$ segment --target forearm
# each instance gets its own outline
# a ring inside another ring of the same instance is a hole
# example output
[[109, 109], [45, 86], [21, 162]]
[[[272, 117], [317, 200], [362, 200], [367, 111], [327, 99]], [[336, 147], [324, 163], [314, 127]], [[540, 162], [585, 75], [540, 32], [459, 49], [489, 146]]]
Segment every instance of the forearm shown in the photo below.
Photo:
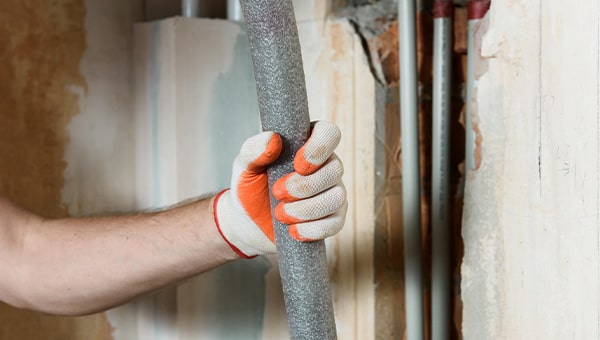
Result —
[[18, 260], [20, 269], [17, 281], [20, 290], [18, 306], [56, 314], [85, 314], [105, 309], [123, 303], [132, 298], [174, 283], [237, 258], [237, 256], [219, 235], [214, 223], [212, 208], [212, 199], [206, 199], [161, 212], [125, 216], [48, 220], [30, 223], [24, 238]]

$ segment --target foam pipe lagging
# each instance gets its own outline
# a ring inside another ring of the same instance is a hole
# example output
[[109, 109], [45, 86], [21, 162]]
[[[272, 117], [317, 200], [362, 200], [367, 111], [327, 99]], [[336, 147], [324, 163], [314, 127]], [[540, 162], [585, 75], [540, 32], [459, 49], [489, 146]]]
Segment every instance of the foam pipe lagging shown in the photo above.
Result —
[[[296, 152], [305, 142], [310, 132], [310, 123], [304, 74], [297, 28], [291, 0], [241, 0], [242, 13], [247, 26], [247, 30], [253, 62], [262, 127], [266, 131], [274, 131], [281, 135], [283, 142], [283, 150], [281, 156], [268, 170], [269, 186], [273, 185], [276, 180], [293, 171], [293, 158]], [[325, 245], [323, 241], [306, 243], [297, 241], [291, 238], [288, 232], [288, 226], [273, 219], [280, 271], [291, 339], [337, 339], [332, 300], [330, 290]], [[271, 208], [274, 209], [278, 201], [271, 195]]]

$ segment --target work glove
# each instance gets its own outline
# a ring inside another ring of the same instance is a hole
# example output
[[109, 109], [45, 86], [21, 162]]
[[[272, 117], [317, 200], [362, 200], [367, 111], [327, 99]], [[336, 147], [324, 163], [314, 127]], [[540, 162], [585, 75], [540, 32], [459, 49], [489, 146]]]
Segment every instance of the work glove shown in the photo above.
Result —
[[[306, 242], [321, 240], [338, 233], [343, 226], [347, 208], [346, 191], [341, 181], [343, 170], [342, 163], [333, 152], [340, 140], [341, 134], [337, 126], [325, 121], [313, 123], [311, 135], [306, 143], [298, 151], [294, 159], [294, 171], [278, 180], [272, 187], [273, 195], [280, 201], [275, 210], [275, 217], [280, 221], [291, 226], [288, 231], [291, 237], [299, 241]], [[267, 174], [267, 167], [277, 159], [281, 151], [282, 143], [280, 136], [273, 132], [263, 132], [246, 140], [234, 162], [232, 175], [231, 188], [218, 194], [214, 202], [214, 213], [215, 221], [221, 235], [234, 251], [244, 258], [250, 258], [260, 254], [276, 253]]]

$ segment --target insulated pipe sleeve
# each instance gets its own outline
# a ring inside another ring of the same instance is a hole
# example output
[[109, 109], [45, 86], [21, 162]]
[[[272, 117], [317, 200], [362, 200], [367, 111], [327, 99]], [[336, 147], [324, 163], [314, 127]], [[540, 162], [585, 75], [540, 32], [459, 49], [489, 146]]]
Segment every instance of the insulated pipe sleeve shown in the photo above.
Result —
[[[262, 127], [266, 131], [274, 131], [281, 135], [283, 142], [283, 150], [280, 157], [268, 170], [269, 183], [271, 187], [276, 180], [293, 171], [293, 158], [296, 152], [305, 142], [310, 132], [310, 123], [303, 67], [297, 29], [291, 0], [241, 0], [242, 13], [247, 25], [247, 30], [253, 62]], [[325, 245], [323, 241], [305, 243], [296, 241], [289, 236], [288, 225], [282, 224], [274, 218], [275, 237], [291, 339], [337, 339], [329, 281]], [[278, 201], [271, 195], [271, 208], [274, 209]]]

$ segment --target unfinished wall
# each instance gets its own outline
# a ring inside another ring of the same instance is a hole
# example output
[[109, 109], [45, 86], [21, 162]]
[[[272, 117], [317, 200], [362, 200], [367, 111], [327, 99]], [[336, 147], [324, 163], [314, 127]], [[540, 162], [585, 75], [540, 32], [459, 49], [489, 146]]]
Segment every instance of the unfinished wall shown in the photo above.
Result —
[[487, 18], [478, 28], [482, 59], [478, 60], [479, 81], [477, 99], [473, 103], [482, 137], [480, 167], [469, 174], [466, 185], [464, 228], [465, 255], [463, 267], [464, 335], [467, 339], [596, 339], [599, 333], [600, 303], [600, 247], [600, 150], [599, 73], [600, 5], [595, 1], [586, 1], [570, 7], [560, 0], [520, 0], [511, 2], [494, 1]]
[[[86, 11], [84, 2], [80, 0], [61, 0], [52, 2], [42, 1], [3, 1], [0, 5], [0, 46], [0, 133], [0, 193], [31, 210], [48, 217], [60, 217], [68, 214], [68, 208], [62, 203], [61, 192], [64, 184], [63, 173], [68, 166], [63, 157], [71, 140], [67, 127], [80, 110], [77, 93], [89, 93], [90, 85], [80, 67], [88, 46], [85, 21]], [[104, 315], [100, 314], [81, 318], [58, 318], [15, 309], [2, 304], [0, 308], [0, 317], [3, 325], [0, 329], [0, 339], [106, 339], [110, 337], [111, 329]]]
[[[194, 147], [198, 137], [184, 139], [199, 122], [191, 117], [182, 120], [177, 135], [183, 138], [182, 156], [176, 159], [179, 172], [164, 188], [178, 192], [156, 201], [152, 192], [143, 192], [144, 175], [136, 172], [142, 154], [136, 146], [134, 109], [133, 74], [135, 66], [153, 68], [141, 63], [153, 53], [133, 55], [133, 24], [147, 18], [165, 17], [164, 1], [128, 1], [62, 0], [52, 5], [33, 1], [0, 4], [0, 16], [12, 20], [0, 36], [0, 42], [13, 48], [0, 52], [4, 62], [0, 67], [0, 114], [8, 124], [0, 126], [0, 150], [2, 158], [11, 162], [0, 162], [1, 192], [32, 209], [48, 216], [95, 214], [161, 205], [226, 186], [230, 163], [237, 139], [227, 146], [227, 157], [217, 158], [209, 176], [219, 177], [208, 187], [200, 187], [196, 173], [197, 157], [216, 158], [208, 149], [201, 152]], [[338, 332], [341, 339], [400, 338], [403, 332], [402, 271], [398, 160], [399, 150], [397, 94], [393, 78], [397, 71], [395, 26], [386, 27], [375, 52], [380, 54], [384, 77], [371, 72], [363, 38], [344, 18], [330, 18], [330, 1], [295, 1], [306, 73], [311, 118], [332, 120], [341, 126], [344, 138], [338, 152], [344, 161], [350, 204], [346, 226], [342, 233], [328, 242]], [[1, 317], [12, 325], [1, 329], [6, 338], [72, 339], [109, 338], [112, 331], [116, 339], [225, 338], [283, 339], [288, 336], [275, 258], [258, 258], [253, 265], [242, 261], [173, 289], [169, 289], [110, 311], [108, 326], [105, 315], [82, 318], [51, 318], [7, 308], [8, 312]], [[206, 62], [205, 88], [187, 88], [187, 99], [177, 104], [214, 114], [215, 133], [211, 140], [219, 140], [218, 132], [236, 123], [218, 117], [252, 104], [241, 100], [254, 92], [231, 95], [232, 85], [249, 76], [249, 60], [243, 61], [243, 28], [231, 23], [205, 21], [200, 33], [186, 37], [199, 49], [219, 41], [225, 53]], [[374, 212], [375, 138], [384, 138], [387, 167], [380, 175], [387, 181], [386, 202], [377, 208], [385, 211], [376, 230]], [[423, 11], [420, 16], [421, 70], [420, 75], [426, 94], [430, 80], [430, 17]], [[249, 292], [234, 284], [222, 285], [223, 281], [244, 282], [253, 277], [253, 289]], [[383, 134], [375, 134], [376, 105], [384, 117], [378, 131], [390, 129]], [[421, 108], [424, 129], [428, 124], [429, 102], [427, 96]], [[424, 139], [424, 180], [427, 176], [427, 145]], [[390, 88], [382, 92], [378, 81], [389, 83]], [[211, 37], [209, 32], [216, 29], [220, 34]], [[174, 157], [173, 153], [165, 152], [163, 158]], [[22, 169], [31, 169], [31, 176]]]

